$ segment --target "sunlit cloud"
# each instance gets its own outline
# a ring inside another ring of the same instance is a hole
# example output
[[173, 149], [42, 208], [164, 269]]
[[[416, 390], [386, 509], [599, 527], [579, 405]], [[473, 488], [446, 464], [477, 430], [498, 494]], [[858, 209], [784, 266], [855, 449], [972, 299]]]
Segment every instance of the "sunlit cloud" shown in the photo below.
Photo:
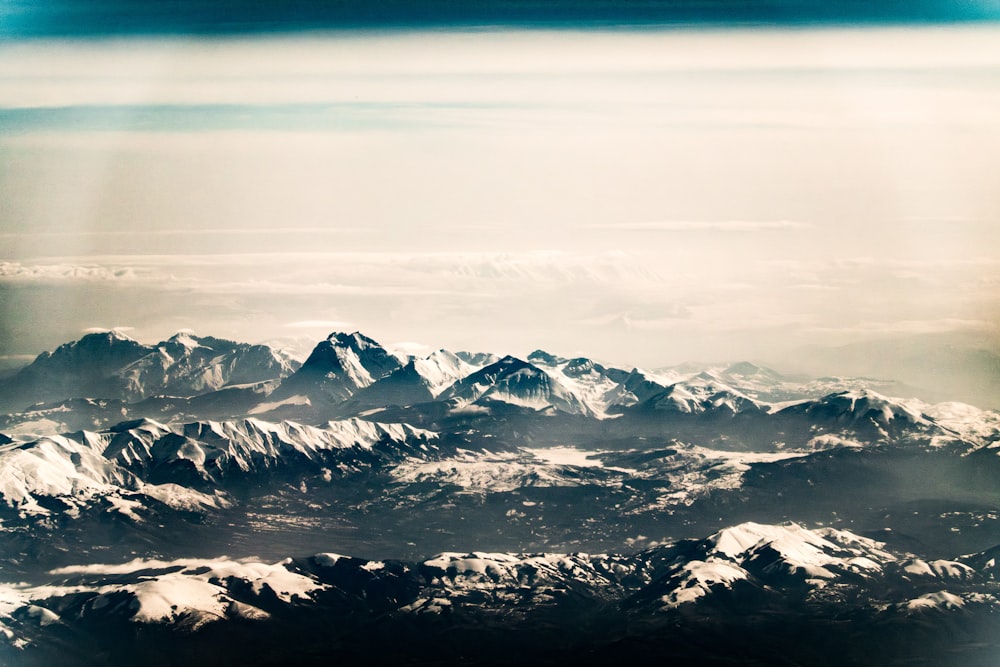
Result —
[[188, 323], [212, 335], [314, 338], [333, 330], [358, 329], [382, 339], [467, 347], [552, 345], [628, 361], [768, 349], [782, 355], [791, 339], [837, 344], [879, 335], [963, 330], [999, 312], [995, 179], [1000, 163], [999, 27], [984, 25], [955, 28], [460, 33], [56, 42], [0, 44], [0, 150], [8, 167], [0, 177], [0, 297], [14, 352], [35, 350], [33, 314], [73, 333], [91, 322], [131, 322], [150, 337]]
[[135, 327], [129, 326], [102, 327], [98, 326], [96, 327], [88, 327], [83, 329], [82, 333], [88, 334], [99, 333], [108, 333], [113, 332], [123, 334], [127, 334], [130, 332], [135, 330]]
[[405, 356], [425, 357], [433, 352], [435, 348], [426, 344], [414, 341], [401, 341], [391, 343], [386, 346], [390, 349]]
[[81, 265], [67, 264], [39, 264], [31, 265], [18, 262], [0, 262], [0, 282], [64, 282], [123, 281], [134, 282], [141, 278], [142, 271], [128, 266], [111, 267], [92, 264]]

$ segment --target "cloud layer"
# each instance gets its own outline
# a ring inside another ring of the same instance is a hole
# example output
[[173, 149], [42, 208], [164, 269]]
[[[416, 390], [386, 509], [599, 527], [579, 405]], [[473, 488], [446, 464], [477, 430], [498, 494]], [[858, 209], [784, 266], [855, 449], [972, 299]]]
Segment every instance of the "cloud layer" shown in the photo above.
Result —
[[534, 347], [583, 349], [622, 364], [652, 365], [695, 358], [782, 357], [795, 346], [840, 344], [891, 335], [996, 331], [1000, 306], [997, 176], [1000, 171], [1000, 28], [980, 26], [855, 30], [440, 32], [3, 43], [0, 58], [0, 355], [38, 352], [95, 325], [133, 325], [138, 338], [158, 338], [182, 327], [249, 340], [325, 335], [327, 329], [358, 328], [386, 341], [523, 352]]

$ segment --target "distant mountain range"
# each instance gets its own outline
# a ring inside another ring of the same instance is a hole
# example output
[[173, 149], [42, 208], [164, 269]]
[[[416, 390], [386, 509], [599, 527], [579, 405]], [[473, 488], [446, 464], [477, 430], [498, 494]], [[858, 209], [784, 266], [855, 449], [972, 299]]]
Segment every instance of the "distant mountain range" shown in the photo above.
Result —
[[211, 337], [198, 337], [184, 331], [154, 345], [145, 345], [117, 331], [91, 333], [76, 341], [61, 346], [52, 352], [45, 352], [0, 387], [0, 408], [7, 412], [34, 404], [80, 397], [93, 397], [134, 402], [153, 396], [195, 396], [229, 387], [261, 383], [282, 378], [295, 371], [299, 364], [284, 354], [267, 346], [238, 343]]
[[166, 664], [580, 664], [684, 662], [688, 664], [987, 664], [998, 652], [1000, 513], [1000, 414], [955, 402], [934, 404], [884, 394], [895, 385], [864, 378], [790, 378], [750, 363], [651, 370], [613, 368], [584, 357], [566, 358], [540, 350], [523, 357], [440, 350], [423, 357], [401, 355], [358, 332], [331, 334], [300, 364], [274, 349], [181, 332], [154, 346], [113, 332], [90, 334], [45, 354], [0, 384], [6, 412], [0, 421], [0, 581], [0, 662], [31, 665]]

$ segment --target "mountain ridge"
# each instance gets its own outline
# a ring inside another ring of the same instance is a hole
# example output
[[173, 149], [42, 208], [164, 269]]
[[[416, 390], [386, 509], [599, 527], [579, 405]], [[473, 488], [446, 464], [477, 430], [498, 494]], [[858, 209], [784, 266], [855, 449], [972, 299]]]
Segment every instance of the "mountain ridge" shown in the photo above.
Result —
[[398, 354], [362, 333], [331, 333], [298, 368], [272, 350], [183, 332], [150, 346], [114, 332], [88, 335], [41, 357], [29, 373], [0, 382], [0, 394], [52, 398], [0, 416], [0, 560], [8, 583], [0, 583], [0, 662], [31, 665], [165, 664], [169, 665], [376, 664], [727, 664], [919, 664], [930, 657], [986, 666], [996, 652], [1000, 541], [1000, 414], [953, 402], [933, 404], [891, 396], [872, 378], [791, 378], [748, 362], [651, 370], [615, 368], [583, 356], [565, 357], [538, 350], [524, 357], [438, 350], [423, 356]]

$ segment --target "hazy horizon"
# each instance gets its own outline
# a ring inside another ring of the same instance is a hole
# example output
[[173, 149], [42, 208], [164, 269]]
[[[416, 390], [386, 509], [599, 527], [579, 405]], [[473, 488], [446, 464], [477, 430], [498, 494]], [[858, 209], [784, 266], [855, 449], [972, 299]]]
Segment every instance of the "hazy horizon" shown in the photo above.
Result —
[[1000, 251], [998, 232], [1000, 153], [1000, 26], [986, 25], [585, 30], [459, 30], [17, 40], [0, 45], [0, 355], [9, 365], [98, 328], [126, 327], [141, 341], [161, 340], [180, 329], [252, 342], [299, 337], [319, 340], [334, 330], [359, 330], [387, 344], [524, 353], [536, 348], [642, 367], [747, 359], [790, 370], [815, 366], [832, 350], [910, 339], [931, 350], [975, 349], [999, 353]]

